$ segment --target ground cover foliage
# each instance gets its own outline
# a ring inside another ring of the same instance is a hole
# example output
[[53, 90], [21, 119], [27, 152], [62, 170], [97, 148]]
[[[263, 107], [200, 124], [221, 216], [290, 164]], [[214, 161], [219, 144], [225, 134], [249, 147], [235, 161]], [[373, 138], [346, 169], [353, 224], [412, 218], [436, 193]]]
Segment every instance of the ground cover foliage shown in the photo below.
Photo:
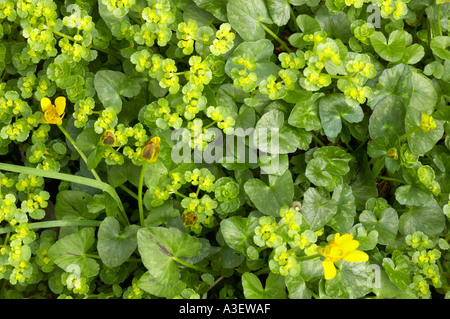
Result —
[[228, 299], [259, 298], [300, 299], [321, 298], [449, 298], [450, 142], [450, 73], [449, 0], [179, 0], [0, 0], [0, 299], [13, 298]]

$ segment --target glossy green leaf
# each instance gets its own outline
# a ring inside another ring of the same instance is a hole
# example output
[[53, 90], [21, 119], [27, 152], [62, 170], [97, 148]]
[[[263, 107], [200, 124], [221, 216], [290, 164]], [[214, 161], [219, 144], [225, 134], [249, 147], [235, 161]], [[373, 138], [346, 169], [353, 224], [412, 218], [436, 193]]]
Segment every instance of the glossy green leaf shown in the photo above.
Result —
[[97, 275], [100, 267], [96, 260], [88, 256], [88, 252], [93, 245], [95, 240], [94, 228], [84, 228], [76, 232], [65, 236], [53, 244], [48, 251], [49, 257], [61, 268], [67, 272], [73, 272], [81, 276], [88, 277], [92, 277]]
[[230, 0], [227, 5], [227, 13], [229, 21], [232, 26], [245, 41], [253, 41], [265, 38], [265, 31], [259, 22], [268, 23], [272, 23], [271, 19], [264, 0]]
[[191, 257], [196, 255], [200, 250], [202, 246], [198, 239], [187, 234], [175, 228], [151, 227], [146, 228], [142, 228], [137, 232], [138, 249], [144, 265], [148, 270], [151, 275], [158, 279], [159, 282], [164, 285], [175, 284], [178, 280], [180, 276], [180, 271], [177, 263], [172, 257]]
[[101, 224], [98, 231], [98, 238], [97, 247], [100, 257], [105, 265], [109, 267], [117, 267], [124, 263], [130, 257], [137, 247], [137, 239], [136, 235], [139, 228], [139, 225], [130, 225], [121, 230], [119, 222], [113, 217], [106, 217]]
[[256, 275], [252, 273], [247, 272], [242, 275], [242, 285], [244, 290], [244, 294], [245, 298], [250, 299], [274, 299], [285, 298], [286, 293], [285, 289], [284, 277], [276, 274], [270, 273], [265, 283], [265, 286], [263, 286], [260, 280]]
[[294, 193], [294, 187], [290, 171], [289, 170], [280, 176], [270, 176], [268, 185], [259, 179], [251, 179], [244, 183], [244, 190], [256, 208], [264, 214], [278, 217], [280, 208], [284, 205], [289, 205], [292, 201]]

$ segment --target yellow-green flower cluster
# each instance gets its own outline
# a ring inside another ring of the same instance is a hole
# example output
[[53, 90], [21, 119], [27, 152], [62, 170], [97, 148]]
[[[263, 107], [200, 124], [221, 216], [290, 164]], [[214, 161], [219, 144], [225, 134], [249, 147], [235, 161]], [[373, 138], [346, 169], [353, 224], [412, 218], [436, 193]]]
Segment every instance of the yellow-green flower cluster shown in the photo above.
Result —
[[166, 129], [170, 127], [176, 129], [180, 128], [183, 124], [183, 120], [180, 116], [178, 112], [174, 112], [171, 108], [167, 99], [163, 98], [159, 98], [158, 100], [153, 102], [145, 107], [144, 115], [145, 123], [149, 126], [154, 122], [159, 128]]
[[220, 25], [220, 29], [216, 31], [216, 40], [215, 38], [209, 48], [212, 54], [217, 56], [225, 54], [233, 48], [234, 44], [235, 34], [231, 30], [231, 25], [228, 23], [224, 23]]
[[56, 42], [52, 32], [46, 28], [52, 28], [56, 26], [58, 18], [57, 7], [54, 1], [48, 0], [29, 1], [25, 0], [20, 0], [16, 2], [15, 10], [11, 6], [4, 7], [9, 13], [8, 19], [13, 17], [17, 13], [18, 16], [22, 18], [26, 17], [26, 19], [20, 19], [20, 23], [22, 28], [22, 34], [27, 40], [27, 48], [22, 52], [27, 54], [29, 59], [34, 63], [38, 63], [40, 60], [44, 60], [57, 55]]
[[241, 56], [232, 58], [232, 62], [240, 67], [235, 67], [230, 70], [233, 80], [233, 84], [238, 87], [240, 87], [246, 92], [251, 92], [257, 85], [257, 77], [256, 73], [252, 72], [256, 69], [256, 60], [251, 54], [246, 52]]
[[426, 132], [434, 130], [437, 128], [436, 122], [435, 121], [431, 115], [429, 115], [427, 111], [424, 111], [421, 116], [421, 118], [419, 126], [421, 131]]
[[196, 21], [191, 19], [187, 22], [182, 22], [178, 24], [177, 34], [177, 38], [179, 39], [177, 46], [182, 49], [183, 54], [188, 55], [192, 54], [194, 47], [195, 39], [197, 32], [198, 25]]
[[406, 4], [410, 0], [374, 0], [374, 2], [378, 4], [380, 6], [381, 10], [381, 16], [385, 19], [387, 19], [392, 16], [395, 20], [400, 20], [402, 17], [408, 13], [408, 8]]
[[120, 18], [127, 14], [128, 13], [130, 8], [135, 4], [135, 0], [102, 0], [103, 5], [105, 5], [108, 10], [108, 11], [112, 12], [115, 17]]
[[327, 37], [326, 33], [322, 31], [317, 31], [313, 34], [306, 35], [302, 38], [307, 42], [311, 42], [313, 45], [313, 50], [307, 50], [304, 55], [307, 66], [303, 71], [304, 78], [300, 78], [300, 84], [306, 89], [310, 91], [316, 91], [331, 84], [331, 76], [323, 72], [326, 62], [330, 61], [337, 66], [341, 65], [342, 62], [339, 53], [339, 48], [336, 42], [332, 39]]
[[[209, 227], [213, 226], [215, 222], [214, 215], [214, 211], [218, 205], [217, 201], [213, 199], [207, 194], [202, 194], [199, 192], [211, 193], [215, 191], [215, 177], [207, 168], [197, 169], [182, 173], [174, 171], [169, 174], [169, 178], [166, 182], [164, 187], [156, 187], [152, 189], [152, 198], [151, 205], [154, 207], [162, 205], [172, 194], [183, 197], [180, 205], [184, 208], [183, 215], [183, 223], [187, 230], [197, 233], [201, 231], [203, 226]], [[188, 196], [178, 193], [179, 189], [185, 185], [189, 187], [197, 187], [196, 192], [190, 192]]]
[[413, 248], [411, 255], [411, 257], [413, 264], [413, 281], [410, 286], [417, 294], [421, 298], [431, 298], [430, 286], [434, 286], [436, 288], [440, 288], [442, 285], [442, 275], [438, 265], [438, 261], [441, 257], [441, 251], [435, 248], [435, 243], [426, 235], [422, 231], [417, 231], [412, 234], [406, 236], [405, 240], [408, 246]]
[[323, 229], [316, 232], [310, 230], [308, 225], [304, 221], [301, 214], [301, 205], [294, 204], [290, 207], [286, 205], [282, 206], [279, 212], [281, 218], [276, 218], [273, 216], [263, 216], [259, 218], [258, 225], [254, 230], [253, 242], [261, 249], [273, 248], [269, 258], [269, 267], [272, 272], [286, 276], [297, 276], [299, 273], [299, 257], [317, 255], [318, 249], [316, 242], [319, 236], [323, 234]]
[[[142, 123], [137, 123], [133, 126], [126, 126], [120, 122], [115, 128], [111, 128], [105, 131], [99, 141], [106, 147], [103, 156], [108, 165], [121, 165], [124, 163], [124, 159], [123, 155], [130, 159], [135, 165], [142, 165], [143, 161], [141, 154], [142, 152], [142, 148], [148, 140], [148, 134]], [[122, 154], [118, 151], [123, 147]]]
[[101, 114], [97, 119], [94, 124], [94, 129], [97, 134], [100, 134], [107, 130], [116, 126], [118, 121], [117, 116], [117, 109], [114, 107], [109, 107], [105, 108], [101, 113]]
[[219, 106], [215, 107], [213, 106], [209, 106], [206, 111], [206, 115], [211, 118], [214, 122], [217, 122], [217, 126], [226, 134], [232, 134], [234, 131], [235, 120], [234, 119], [231, 115], [230, 109], [225, 107]]
[[191, 56], [189, 59], [189, 63], [190, 67], [189, 71], [185, 75], [189, 82], [199, 86], [203, 89], [203, 86], [209, 84], [212, 78], [212, 73], [209, 67], [208, 62], [203, 60], [200, 56]]
[[95, 109], [95, 102], [93, 98], [91, 97], [87, 97], [86, 99], [82, 99], [77, 101], [74, 106], [74, 112], [72, 116], [74, 117], [75, 121], [74, 120], [74, 125], [79, 128], [84, 127], [89, 119], [89, 114], [90, 116], [93, 112], [94, 107]]
[[179, 110], [187, 120], [191, 120], [195, 118], [196, 114], [205, 109], [207, 102], [206, 97], [202, 95], [203, 86], [197, 85], [193, 83], [189, 82], [184, 86], [182, 90], [183, 96], [183, 102], [185, 103]]
[[0, 174], [0, 221], [8, 223], [14, 230], [6, 237], [0, 249], [0, 257], [3, 261], [0, 267], [0, 277], [9, 280], [10, 285], [25, 284], [30, 284], [36, 279], [39, 274], [32, 265], [32, 253], [31, 244], [36, 240], [37, 236], [35, 232], [30, 229], [29, 219], [42, 219], [45, 213], [43, 209], [47, 207], [47, 202], [50, 196], [49, 193], [43, 190], [44, 181], [42, 177], [30, 176], [22, 174], [16, 175], [8, 175]]

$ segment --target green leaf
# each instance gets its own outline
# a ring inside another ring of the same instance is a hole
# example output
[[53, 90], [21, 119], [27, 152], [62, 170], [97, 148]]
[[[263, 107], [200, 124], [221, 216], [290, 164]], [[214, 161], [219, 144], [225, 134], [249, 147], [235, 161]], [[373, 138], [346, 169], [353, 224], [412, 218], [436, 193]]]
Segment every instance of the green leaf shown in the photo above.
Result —
[[266, 215], [269, 215], [278, 217], [280, 208], [284, 205], [289, 205], [292, 201], [294, 193], [294, 187], [291, 174], [288, 169], [282, 176], [269, 176], [269, 185], [265, 184], [261, 179], [251, 179], [245, 182], [244, 189], [251, 201], [259, 211]]
[[227, 7], [227, 15], [230, 23], [243, 39], [247, 41], [254, 41], [265, 38], [265, 31], [259, 22], [267, 23], [271, 24], [272, 22], [264, 0], [229, 0]]
[[[381, 101], [385, 98], [394, 95], [400, 97], [406, 107], [408, 105], [413, 91], [412, 73], [411, 68], [407, 65], [403, 64], [399, 64], [394, 67], [384, 70], [378, 79], [378, 83], [376, 84], [374, 92], [368, 100], [368, 105], [374, 108]], [[401, 118], [398, 115], [397, 118]]]
[[93, 214], [88, 210], [88, 205], [92, 200], [92, 196], [82, 191], [74, 190], [64, 190], [59, 192], [56, 196], [55, 215], [57, 219], [65, 219], [68, 215], [72, 218], [94, 219], [98, 216], [98, 212]]
[[366, 202], [369, 198], [378, 196], [378, 191], [375, 179], [370, 168], [368, 160], [366, 151], [364, 148], [360, 148], [359, 150], [353, 153], [355, 157], [357, 164], [356, 170], [357, 172], [355, 177], [351, 184], [353, 194], [355, 198], [355, 204], [358, 210], [363, 210]]
[[255, 146], [260, 150], [272, 154], [286, 154], [295, 152], [299, 148], [308, 149], [312, 136], [302, 129], [295, 130], [284, 124], [284, 113], [278, 110], [272, 110], [265, 113], [256, 124], [255, 129], [255, 134], [253, 135]]
[[302, 209], [302, 215], [306, 220], [312, 231], [316, 231], [320, 229], [324, 226], [334, 217], [338, 210], [335, 200], [325, 197], [318, 189], [310, 187], [304, 194], [303, 204]]
[[166, 225], [170, 222], [180, 217], [181, 215], [179, 210], [173, 207], [174, 202], [171, 200], [164, 202], [164, 204], [160, 206], [151, 208], [151, 213], [148, 214], [145, 220], [145, 227], [155, 226]]
[[316, 12], [314, 19], [320, 24], [321, 30], [326, 32], [329, 37], [335, 39], [339, 39], [347, 43], [352, 36], [351, 27], [351, 22], [349, 16], [342, 12], [337, 13], [337, 14], [329, 12], [328, 8], [325, 6], [321, 6]]
[[242, 275], [242, 284], [244, 291], [244, 295], [246, 299], [285, 299], [286, 295], [284, 277], [280, 275], [269, 273], [264, 288], [260, 280], [256, 275], [252, 273], [247, 272]]
[[139, 225], [131, 225], [127, 226], [122, 230], [120, 230], [120, 223], [113, 217], [106, 217], [101, 224], [98, 231], [98, 237], [97, 248], [102, 262], [108, 267], [117, 267], [124, 263], [130, 257], [137, 247], [137, 239], [136, 235], [139, 228]]
[[228, 1], [226, 0], [194, 0], [195, 4], [200, 8], [206, 10], [210, 12], [218, 19], [222, 21], [226, 21], [227, 19], [227, 5]]
[[372, 289], [370, 280], [371, 272], [366, 263], [355, 263], [340, 261], [338, 267], [336, 276], [332, 279], [325, 282], [325, 293], [335, 299], [353, 299], [360, 298], [371, 292]]
[[398, 215], [395, 209], [390, 206], [384, 198], [371, 198], [366, 203], [366, 209], [359, 215], [359, 220], [367, 230], [376, 230], [378, 233], [378, 243], [384, 245], [392, 244], [395, 240], [398, 230]]
[[351, 186], [343, 184], [340, 184], [334, 191], [332, 196], [332, 200], [336, 201], [337, 212], [327, 224], [340, 233], [347, 233], [354, 224], [354, 219], [356, 215], [356, 210], [355, 199], [353, 195]]
[[[233, 52], [232, 57], [227, 60], [225, 67], [225, 71], [231, 78], [231, 69], [237, 67], [241, 70], [242, 66], [235, 65], [232, 61], [233, 57], [239, 57], [251, 53], [252, 57], [254, 57], [256, 61], [256, 68], [250, 72], [257, 74], [257, 84], [268, 77], [269, 75], [273, 75], [277, 76], [280, 69], [281, 68], [270, 60], [274, 53], [274, 47], [271, 41], [267, 39], [261, 39], [256, 41], [248, 41], [240, 43]], [[230, 92], [223, 92], [226, 93], [233, 93], [235, 94], [239, 92], [242, 94], [243, 91], [233, 86], [226, 86]], [[218, 102], [219, 104], [219, 97]]]
[[420, 206], [424, 204], [429, 201], [432, 197], [431, 192], [422, 185], [418, 184], [407, 184], [409, 185], [404, 185], [397, 188], [395, 192], [395, 197], [398, 202], [403, 205], [407, 205]]
[[305, 281], [302, 277], [298, 276], [294, 277], [290, 276], [286, 276], [285, 278], [286, 286], [289, 292], [288, 297], [290, 299], [311, 299], [311, 295], [312, 296], [310, 291], [307, 287], [307, 285]]
[[345, 96], [342, 94], [336, 93], [338, 94], [330, 94], [325, 96], [320, 99], [319, 106], [320, 117], [322, 125], [326, 135], [331, 138], [337, 137], [342, 129], [342, 121], [344, 120], [351, 123], [357, 123], [363, 120], [364, 114], [360, 106], [354, 107], [347, 104], [345, 100]]
[[305, 174], [308, 179], [317, 186], [321, 186], [330, 191], [343, 182], [343, 176], [348, 173], [350, 169], [349, 164], [353, 157], [341, 148], [336, 146], [325, 146], [315, 151], [311, 160], [307, 164]]
[[95, 233], [93, 228], [84, 228], [79, 231], [68, 235], [60, 239], [52, 245], [48, 251], [49, 256], [59, 267], [68, 272], [76, 271], [79, 270], [79, 275], [86, 277], [92, 277], [97, 275], [99, 271], [99, 265], [96, 260], [87, 256], [86, 254], [93, 245], [95, 240]]
[[168, 284], [164, 284], [159, 281], [147, 271], [147, 272], [142, 275], [139, 279], [137, 283], [138, 287], [150, 294], [159, 297], [163, 298], [172, 299], [176, 296], [180, 294], [186, 287], [186, 283], [180, 280], [175, 283]]
[[270, 16], [275, 24], [279, 26], [283, 26], [287, 24], [290, 18], [290, 4], [288, 0], [266, 0], [267, 8], [269, 12]]
[[370, 41], [373, 47], [380, 57], [389, 62], [394, 62], [400, 60], [405, 53], [406, 49], [407, 41], [406, 43], [407, 32], [403, 30], [394, 30], [389, 36], [389, 40], [386, 40], [386, 38], [382, 32], [377, 31], [371, 36]]
[[411, 206], [408, 212], [403, 213], [400, 217], [399, 222], [399, 230], [401, 234], [406, 235], [411, 234], [417, 231], [421, 231], [430, 237], [439, 233], [444, 229], [445, 223], [445, 216], [443, 213], [442, 209], [434, 198], [431, 198], [427, 203], [421, 206]]
[[424, 76], [418, 73], [414, 72], [412, 74], [412, 82], [413, 88], [410, 101], [408, 106], [420, 111], [429, 111], [431, 114], [438, 100], [436, 91], [431, 80]]
[[234, 216], [228, 218], [221, 221], [220, 225], [221, 233], [224, 239], [228, 246], [241, 253], [246, 256], [248, 247], [253, 246], [253, 240], [254, 230], [258, 225], [258, 218], [252, 217], [245, 218], [238, 216]]
[[129, 76], [119, 71], [105, 70], [101, 70], [96, 73], [94, 79], [94, 84], [98, 97], [103, 104], [105, 108], [112, 106], [116, 108], [119, 113], [122, 108], [122, 101], [121, 96], [131, 98], [139, 94], [140, 86], [137, 82], [129, 78]]
[[416, 44], [418, 43], [408, 46], [405, 53], [399, 62], [410, 65], [418, 63], [425, 55], [425, 51], [423, 46], [419, 44]]
[[446, 48], [450, 47], [450, 37], [448, 36], [436, 36], [431, 40], [430, 47], [435, 55], [443, 59], [450, 60], [450, 50]]
[[[408, 145], [413, 153], [417, 155], [422, 156], [431, 150], [442, 137], [444, 133], [444, 127], [441, 121], [435, 120], [436, 125], [436, 129], [425, 132], [421, 130], [416, 131], [408, 137]], [[408, 132], [420, 126], [422, 112], [414, 108], [408, 108], [406, 113], [405, 124], [405, 131]]]
[[177, 263], [172, 257], [193, 257], [199, 252], [202, 246], [198, 239], [187, 234], [176, 228], [152, 227], [142, 228], [137, 232], [138, 248], [144, 266], [148, 269], [150, 274], [157, 279], [157, 281], [164, 285], [176, 284], [180, 277], [180, 271]]
[[393, 253], [391, 258], [384, 258], [382, 264], [387, 274], [393, 283], [399, 288], [403, 290], [411, 283], [410, 266], [411, 261], [408, 257], [403, 255], [400, 251], [396, 250]]
[[308, 34], [313, 34], [317, 31], [321, 31], [321, 29], [320, 25], [314, 18], [310, 16], [305, 14], [297, 15], [296, 22], [299, 27], [303, 32], [303, 34], [307, 35]]
[[401, 134], [405, 131], [404, 126], [405, 107], [401, 99], [398, 96], [392, 95], [383, 99], [378, 103], [369, 119], [369, 133], [371, 138], [374, 139], [386, 135]]
[[322, 127], [319, 115], [319, 99], [325, 94], [321, 93], [314, 93], [311, 97], [306, 100], [297, 102], [291, 112], [288, 119], [288, 123], [293, 126], [304, 129], [308, 131], [319, 131]]

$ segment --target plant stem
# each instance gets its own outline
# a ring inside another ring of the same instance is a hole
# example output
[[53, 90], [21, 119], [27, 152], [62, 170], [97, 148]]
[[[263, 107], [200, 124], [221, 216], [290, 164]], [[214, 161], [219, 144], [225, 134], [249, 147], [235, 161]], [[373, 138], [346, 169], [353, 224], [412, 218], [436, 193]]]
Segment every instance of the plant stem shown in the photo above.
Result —
[[[61, 32], [55, 30], [50, 27], [46, 26], [43, 27], [49, 30], [53, 33], [64, 38], [66, 38], [74, 42], [78, 42], [73, 37], [65, 34]], [[100, 51], [113, 56], [119, 57], [121, 55], [116, 54], [116, 53], [91, 44], [88, 48], [91, 48], [95, 50]]]
[[[77, 147], [75, 142], [65, 129], [64, 129], [62, 125], [57, 125], [58, 127], [61, 131], [71, 143], [85, 163], [87, 164], [88, 161], [86, 155]], [[102, 182], [102, 181], [95, 170], [93, 169], [90, 170], [96, 180]]]
[[[48, 221], [29, 223], [30, 230], [31, 229], [51, 228], [56, 227], [74, 227], [78, 226], [91, 227], [96, 227], [100, 226], [101, 221], [97, 220], [51, 220], [53, 221]], [[0, 228], [0, 235], [14, 231], [13, 226], [8, 226], [6, 227]]]
[[409, 137], [411, 135], [419, 131], [420, 129], [420, 127], [417, 127], [413, 129], [399, 137], [399, 141], [401, 142], [405, 139]]
[[205, 268], [194, 265], [186, 262], [182, 260], [175, 256], [170, 257], [178, 263], [184, 266], [192, 269], [197, 271], [209, 273], [213, 273], [212, 271]]
[[120, 188], [132, 197], [137, 200], [138, 200], [138, 195], [136, 194], [131, 190], [123, 184], [118, 187]]
[[440, 37], [441, 36], [443, 35], [442, 28], [440, 20], [441, 6], [441, 4], [439, 4], [437, 8], [437, 21], [439, 33]]
[[318, 254], [314, 254], [309, 256], [299, 257], [298, 260], [300, 261], [304, 261], [314, 259], [320, 257], [321, 255], [317, 253]]
[[265, 31], [271, 35], [277, 42], [279, 42], [288, 53], [292, 53], [292, 52], [289, 48], [285, 43], [284, 41], [279, 38], [276, 34], [261, 22], [259, 22], [262, 27], [263, 27]]
[[312, 132], [312, 137], [316, 143], [317, 144], [318, 144], [323, 147], [324, 146], [325, 146], [323, 142], [313, 133]]
[[174, 194], [183, 198], [189, 198], [189, 197], [183, 194], [176, 191], [172, 191], [173, 193]]
[[296, 17], [294, 12], [292, 6], [290, 6], [290, 11], [291, 17], [293, 21], [293, 23], [295, 27], [297, 32], [300, 33], [301, 31], [296, 21]]
[[396, 182], [399, 183], [404, 184], [404, 182], [402, 180], [388, 177], [383, 176], [379, 175], [376, 179], [380, 179], [388, 181]]
[[141, 171], [139, 179], [138, 192], [138, 203], [139, 211], [140, 223], [143, 228], [145, 226], [144, 221], [143, 202], [142, 196], [143, 192], [143, 184], [145, 172], [148, 162], [146, 161], [144, 161]]
[[96, 188], [108, 193], [115, 201], [119, 209], [120, 216], [125, 224], [130, 224], [122, 203], [114, 188], [110, 185], [106, 183], [89, 178], [80, 176], [52, 171], [47, 171], [40, 169], [36, 168], [4, 163], [0, 163], [0, 170], [4, 170], [17, 173], [21, 173], [29, 175], [41, 176], [41, 177], [54, 179], [63, 180]]

